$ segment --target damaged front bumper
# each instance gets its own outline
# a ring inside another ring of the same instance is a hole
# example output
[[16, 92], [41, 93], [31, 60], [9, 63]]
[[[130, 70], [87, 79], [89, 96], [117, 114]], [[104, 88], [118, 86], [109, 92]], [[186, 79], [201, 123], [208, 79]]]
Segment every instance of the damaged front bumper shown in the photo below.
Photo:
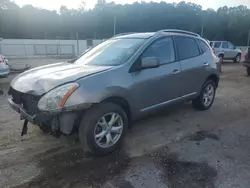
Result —
[[19, 113], [21, 117], [21, 120], [24, 120], [24, 122], [22, 134], [23, 135], [27, 133], [27, 123], [29, 122], [35, 125], [42, 126], [46, 125], [49, 129], [49, 133], [53, 133], [52, 134], [56, 133], [57, 135], [61, 133], [68, 135], [72, 134], [73, 131], [74, 133], [74, 128], [79, 125], [80, 118], [83, 110], [85, 110], [91, 106], [91, 104], [84, 104], [75, 106], [58, 111], [46, 112], [40, 112], [36, 114], [32, 115], [27, 112], [22, 106], [22, 105], [17, 104], [10, 98], [8, 98], [8, 102], [11, 108], [15, 111]]
[[24, 119], [33, 124], [40, 124], [48, 120], [49, 120], [55, 116], [56, 116], [60, 113], [58, 112], [44, 113], [33, 115], [28, 114], [22, 107], [22, 106], [15, 103], [13, 101], [11, 98], [8, 98], [8, 102], [11, 108], [17, 112], [20, 113], [21, 117], [21, 119]]

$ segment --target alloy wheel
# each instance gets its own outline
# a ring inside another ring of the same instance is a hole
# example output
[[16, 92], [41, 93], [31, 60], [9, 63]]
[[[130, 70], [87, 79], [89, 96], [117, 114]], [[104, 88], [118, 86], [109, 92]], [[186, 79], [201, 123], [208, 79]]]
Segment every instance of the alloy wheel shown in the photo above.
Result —
[[122, 134], [123, 130], [124, 123], [121, 117], [118, 113], [112, 112], [107, 114], [106, 114], [100, 118], [95, 127], [94, 134], [96, 144], [100, 147], [104, 148], [108, 148], [116, 144], [119, 140]]
[[212, 84], [208, 84], [210, 85], [207, 85], [203, 93], [203, 104], [207, 107], [213, 102], [214, 96], [214, 92], [215, 92], [214, 88]]

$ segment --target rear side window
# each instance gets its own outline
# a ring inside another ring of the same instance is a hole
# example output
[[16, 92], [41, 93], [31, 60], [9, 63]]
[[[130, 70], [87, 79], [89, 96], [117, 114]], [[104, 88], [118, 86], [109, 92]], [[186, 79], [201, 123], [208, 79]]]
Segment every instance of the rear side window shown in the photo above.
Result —
[[179, 60], [182, 60], [192, 58], [198, 56], [200, 53], [198, 46], [194, 39], [185, 37], [175, 37], [175, 41], [178, 54]]
[[229, 47], [227, 42], [223, 42], [222, 44], [222, 48], [226, 49], [230, 48]]
[[228, 42], [228, 45], [230, 49], [235, 49], [235, 47], [232, 43]]
[[221, 42], [215, 42], [214, 47], [215, 48], [220, 48], [221, 44]]
[[166, 37], [168, 38], [162, 38], [157, 40], [153, 43], [146, 49], [142, 55], [142, 58], [151, 57], [156, 57], [160, 62], [160, 64], [170, 63], [175, 61], [175, 57], [174, 48], [173, 42], [171, 37]]
[[198, 39], [197, 42], [202, 52], [202, 53], [206, 52], [209, 48], [207, 44], [203, 41]]

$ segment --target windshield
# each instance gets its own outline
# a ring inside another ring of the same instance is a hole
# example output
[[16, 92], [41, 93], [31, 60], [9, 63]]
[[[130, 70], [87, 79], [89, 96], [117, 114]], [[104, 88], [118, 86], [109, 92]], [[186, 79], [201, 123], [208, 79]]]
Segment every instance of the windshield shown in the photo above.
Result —
[[113, 66], [120, 65], [126, 62], [139, 48], [143, 43], [146, 39], [125, 38], [121, 39], [111, 39], [104, 42], [87, 52], [74, 62], [76, 64], [96, 65], [101, 66]]

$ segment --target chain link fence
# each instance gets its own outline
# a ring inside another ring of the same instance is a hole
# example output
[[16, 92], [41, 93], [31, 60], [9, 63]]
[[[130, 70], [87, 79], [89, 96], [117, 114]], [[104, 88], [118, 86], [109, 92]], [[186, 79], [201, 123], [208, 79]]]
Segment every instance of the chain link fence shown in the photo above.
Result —
[[75, 45], [59, 44], [0, 44], [0, 54], [4, 54], [6, 57], [11, 58], [20, 58], [39, 57], [72, 57], [76, 56], [76, 52]]

